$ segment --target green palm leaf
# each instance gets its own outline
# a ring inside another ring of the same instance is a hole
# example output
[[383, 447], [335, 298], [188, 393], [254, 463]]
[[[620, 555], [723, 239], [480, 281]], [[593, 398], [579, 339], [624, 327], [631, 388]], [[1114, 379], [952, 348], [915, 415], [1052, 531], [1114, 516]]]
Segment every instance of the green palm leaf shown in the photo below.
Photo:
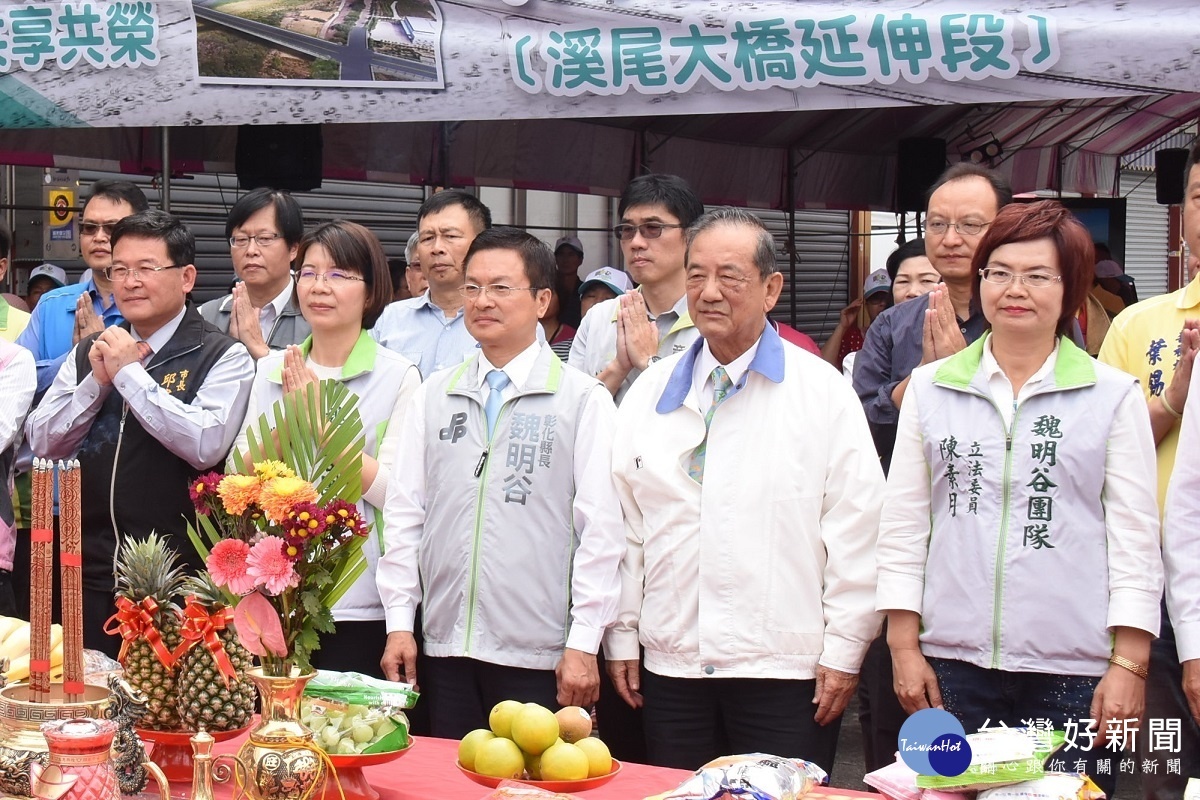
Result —
[[233, 455], [238, 472], [249, 473], [254, 463], [267, 459], [283, 461], [300, 476], [314, 484], [322, 505], [338, 498], [354, 503], [361, 499], [361, 458], [364, 441], [363, 426], [358, 409], [358, 397], [337, 381], [330, 379], [317, 384], [310, 384], [302, 391], [289, 393], [247, 428], [250, 464], [245, 463], [240, 452]]

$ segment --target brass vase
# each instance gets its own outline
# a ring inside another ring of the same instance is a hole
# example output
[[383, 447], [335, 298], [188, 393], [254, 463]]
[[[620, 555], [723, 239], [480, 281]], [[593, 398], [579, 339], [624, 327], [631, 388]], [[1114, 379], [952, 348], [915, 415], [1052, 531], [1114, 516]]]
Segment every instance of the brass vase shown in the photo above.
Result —
[[295, 667], [287, 677], [266, 676], [261, 668], [253, 668], [246, 673], [256, 686], [261, 700], [261, 720], [251, 731], [237, 758], [246, 769], [248, 788], [255, 800], [310, 800], [326, 773], [326, 757], [314, 742], [314, 733], [300, 722], [299, 715], [301, 698], [306, 684], [315, 676], [315, 672], [301, 673]]

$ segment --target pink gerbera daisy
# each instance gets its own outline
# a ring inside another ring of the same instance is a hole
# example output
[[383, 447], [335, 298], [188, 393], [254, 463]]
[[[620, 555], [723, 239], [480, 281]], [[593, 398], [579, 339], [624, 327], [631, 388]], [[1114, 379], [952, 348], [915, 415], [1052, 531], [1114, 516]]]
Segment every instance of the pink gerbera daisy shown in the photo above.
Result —
[[271, 595], [279, 595], [287, 589], [298, 585], [299, 577], [294, 568], [292, 560], [285, 554], [285, 540], [277, 536], [265, 536], [252, 547], [246, 561], [248, 574]]
[[248, 573], [248, 558], [251, 553], [251, 548], [247, 543], [236, 539], [224, 539], [216, 544], [211, 550], [206, 562], [207, 569], [218, 586], [224, 586], [237, 595], [243, 595], [253, 591], [256, 585], [256, 579]]

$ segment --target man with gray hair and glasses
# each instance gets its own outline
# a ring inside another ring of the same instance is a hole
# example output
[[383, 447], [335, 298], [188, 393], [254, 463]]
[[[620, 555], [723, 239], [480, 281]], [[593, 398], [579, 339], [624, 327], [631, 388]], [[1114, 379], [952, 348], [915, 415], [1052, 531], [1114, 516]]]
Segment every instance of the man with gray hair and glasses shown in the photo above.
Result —
[[[688, 310], [701, 336], [685, 350], [650, 366], [630, 388], [618, 409], [612, 471], [628, 526], [619, 617], [604, 639], [608, 671], [619, 694], [632, 706], [643, 706], [649, 762], [688, 769], [726, 753], [767, 752], [810, 760], [829, 771], [833, 765], [841, 716], [856, 687], [859, 665], [882, 620], [874, 609], [875, 576], [874, 553], [884, 482], [861, 406], [842, 376], [820, 358], [782, 340], [767, 318], [783, 287], [771, 235], [757, 217], [738, 209], [720, 208], [699, 217], [686, 232], [685, 284]], [[765, 426], [765, 435], [748, 439], [745, 432]], [[644, 669], [638, 663], [639, 642], [645, 648]]]

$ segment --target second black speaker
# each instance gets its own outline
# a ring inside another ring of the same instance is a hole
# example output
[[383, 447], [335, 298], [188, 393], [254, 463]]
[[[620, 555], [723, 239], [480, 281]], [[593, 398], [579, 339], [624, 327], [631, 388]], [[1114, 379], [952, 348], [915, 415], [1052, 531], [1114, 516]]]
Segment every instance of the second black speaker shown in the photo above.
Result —
[[923, 211], [925, 207], [925, 195], [930, 186], [936, 181], [946, 166], [946, 143], [944, 139], [936, 138], [906, 138], [898, 142], [897, 187], [897, 211]]
[[1187, 148], [1171, 148], [1155, 151], [1155, 180], [1156, 202], [1163, 205], [1180, 204], [1184, 201], [1185, 189], [1185, 181], [1184, 170], [1189, 152]]

